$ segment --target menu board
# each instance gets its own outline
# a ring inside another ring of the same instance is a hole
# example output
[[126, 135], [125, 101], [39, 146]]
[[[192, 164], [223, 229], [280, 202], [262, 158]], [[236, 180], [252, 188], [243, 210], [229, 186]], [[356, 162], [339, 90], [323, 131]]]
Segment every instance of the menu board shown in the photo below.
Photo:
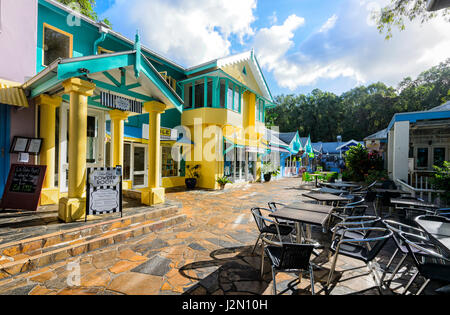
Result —
[[30, 154], [37, 155], [40, 153], [42, 145], [43, 139], [39, 138], [31, 138], [25, 137], [15, 136], [11, 145], [10, 152], [11, 153], [26, 153]]
[[43, 182], [46, 170], [46, 166], [34, 165], [12, 164], [0, 206], [1, 209], [12, 209], [36, 211], [38, 207]]

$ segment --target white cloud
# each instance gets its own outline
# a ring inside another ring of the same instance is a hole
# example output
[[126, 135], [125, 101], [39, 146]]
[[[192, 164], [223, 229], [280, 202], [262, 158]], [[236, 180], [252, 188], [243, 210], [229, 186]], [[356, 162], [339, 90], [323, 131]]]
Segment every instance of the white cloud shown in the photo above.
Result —
[[254, 42], [256, 52], [264, 69], [272, 73], [279, 86], [293, 91], [302, 86], [309, 86], [314, 87], [320, 80], [329, 79], [350, 78], [357, 84], [367, 84], [371, 82], [380, 81], [396, 86], [405, 76], [415, 77], [421, 72], [441, 62], [450, 57], [450, 25], [442, 19], [436, 19], [422, 25], [418, 22], [407, 23], [405, 32], [395, 31], [392, 39], [387, 41], [377, 30], [375, 25], [368, 23], [368, 17], [376, 6], [374, 1], [347, 0], [342, 2], [342, 9], [325, 22], [320, 29], [302, 41], [294, 39], [296, 31], [304, 23], [304, 19], [290, 16], [282, 25], [277, 25], [257, 31]]
[[337, 21], [338, 17], [335, 13], [332, 17], [330, 17], [320, 29], [319, 32], [326, 32], [334, 27]]
[[254, 34], [251, 24], [255, 21], [254, 11], [256, 7], [256, 0], [230, 0], [224, 1], [202, 0], [200, 6], [197, 0], [116, 0], [113, 6], [103, 14], [113, 22], [120, 21], [121, 27], [131, 33], [137, 28], [139, 29], [143, 42], [152, 49], [187, 66], [191, 66], [220, 57], [229, 55], [231, 46], [231, 39], [234, 35], [242, 42], [249, 36]]

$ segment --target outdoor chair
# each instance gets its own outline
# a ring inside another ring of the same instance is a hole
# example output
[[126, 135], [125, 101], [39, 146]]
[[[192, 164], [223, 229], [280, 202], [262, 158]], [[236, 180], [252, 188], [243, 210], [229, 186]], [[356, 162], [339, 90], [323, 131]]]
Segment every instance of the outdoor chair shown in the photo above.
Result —
[[[358, 227], [356, 228], [347, 228], [340, 236], [333, 239], [330, 249], [334, 253], [334, 257], [327, 282], [327, 287], [331, 283], [336, 266], [339, 255], [342, 255], [362, 261], [366, 264], [369, 269], [374, 275], [377, 280], [379, 286], [381, 287], [382, 285], [381, 281], [376, 271], [372, 266], [372, 262], [379, 253], [386, 243], [393, 235], [392, 231], [384, 228], [374, 227]], [[366, 235], [362, 238], [358, 238], [354, 239], [349, 237], [346, 237], [347, 233], [351, 233], [353, 232], [362, 232]]]
[[[393, 232], [393, 239], [397, 247], [394, 253], [391, 257], [381, 278], [381, 281], [383, 281], [396, 256], [401, 252], [402, 256], [399, 262], [396, 267], [395, 267], [389, 280], [386, 281], [388, 289], [393, 280], [408, 256], [409, 255], [409, 251], [406, 244], [400, 236], [401, 233], [407, 233], [410, 235], [414, 235], [423, 239], [423, 241], [428, 242], [428, 238], [426, 232], [419, 228], [394, 221], [390, 220], [382, 220], [383, 224], [390, 230]], [[426, 253], [422, 252], [416, 248], [411, 248], [417, 255]]]
[[[273, 212], [274, 212], [280, 209], [277, 207], [286, 207], [286, 205], [281, 203], [273, 202], [269, 202], [268, 205], [269, 209]], [[294, 230], [295, 228], [295, 223], [294, 223], [291, 221], [283, 220], [279, 219], [275, 219], [279, 225], [280, 224], [285, 225], [293, 227]]]
[[418, 270], [412, 277], [404, 289], [403, 295], [407, 293], [409, 288], [416, 279], [419, 274], [426, 279], [415, 295], [419, 295], [423, 292], [430, 282], [431, 280], [442, 281], [450, 284], [450, 260], [442, 255], [439, 248], [430, 242], [425, 240], [419, 236], [406, 233], [400, 233], [399, 235], [406, 245], [410, 256], [411, 256], [414, 263]]
[[376, 227], [381, 220], [381, 217], [371, 216], [348, 216], [350, 217], [343, 218], [341, 222], [337, 223], [331, 230], [332, 234], [332, 240], [336, 239], [336, 237], [340, 237], [345, 232], [346, 234], [346, 238], [359, 239], [364, 238], [368, 231], [364, 230], [352, 231], [346, 231], [347, 229], [351, 228], [355, 228], [362, 227], [360, 228], [371, 227]]
[[332, 222], [330, 221], [335, 218], [342, 220], [346, 217], [353, 216], [364, 216], [368, 208], [368, 206], [363, 204], [365, 201], [363, 197], [359, 196], [355, 196], [353, 200], [350, 202], [342, 206], [336, 207], [334, 208], [332, 216], [330, 216], [329, 225], [327, 226], [331, 226]]
[[434, 214], [438, 216], [444, 217], [448, 219], [450, 219], [450, 208], [443, 208], [436, 210]]
[[[257, 240], [253, 248], [252, 253], [253, 254], [260, 240], [262, 241], [261, 262], [262, 267], [264, 263], [264, 247], [265, 243], [275, 245], [280, 245], [283, 241], [282, 237], [290, 235], [293, 230], [293, 227], [285, 225], [282, 225], [277, 222], [262, 215], [262, 211], [273, 213], [270, 209], [260, 208], [252, 208], [251, 211], [254, 218], [259, 231], [259, 235]], [[278, 242], [274, 241], [274, 237], [278, 237]], [[263, 271], [263, 266], [261, 269], [261, 276]]]
[[265, 250], [266, 253], [271, 262], [272, 267], [273, 287], [273, 294], [277, 295], [276, 278], [276, 274], [280, 272], [295, 272], [300, 271], [299, 277], [299, 281], [301, 281], [301, 270], [309, 271], [311, 286], [311, 292], [314, 296], [314, 278], [313, 267], [310, 262], [311, 254], [315, 248], [315, 244], [301, 244], [283, 243], [282, 246], [267, 246]]

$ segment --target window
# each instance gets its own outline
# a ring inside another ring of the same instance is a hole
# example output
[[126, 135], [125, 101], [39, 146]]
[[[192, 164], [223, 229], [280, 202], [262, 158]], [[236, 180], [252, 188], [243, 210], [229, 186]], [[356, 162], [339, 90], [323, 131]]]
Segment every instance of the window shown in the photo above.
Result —
[[179, 172], [179, 162], [178, 164], [179, 157], [173, 157], [172, 154], [172, 147], [170, 146], [162, 146], [162, 177], [174, 177], [178, 176]]
[[98, 125], [97, 120], [95, 116], [88, 116], [87, 119], [87, 163], [96, 163], [97, 159], [98, 137]]
[[226, 84], [225, 80], [221, 79], [220, 82], [220, 106], [221, 108], [225, 108], [226, 98]]
[[235, 84], [234, 95], [234, 109], [235, 111], [239, 111], [240, 109], [240, 100], [239, 102], [240, 96], [240, 87], [236, 85]]
[[210, 80], [208, 80], [207, 87], [207, 106], [209, 107], [213, 107], [213, 82]]
[[440, 166], [442, 166], [444, 161], [445, 161], [445, 148], [434, 148], [433, 153], [433, 165]]
[[131, 180], [131, 144], [129, 143], [125, 143], [124, 146], [123, 171], [123, 180]]
[[49, 65], [58, 58], [72, 58], [73, 36], [72, 34], [60, 30], [44, 23], [43, 46], [43, 62], [45, 66]]
[[204, 107], [204, 96], [205, 98], [204, 91], [204, 80], [200, 80], [195, 82], [195, 108], [200, 108]]
[[227, 105], [227, 109], [233, 109], [233, 103], [234, 95], [233, 84], [228, 83], [228, 88]]
[[114, 51], [105, 49], [105, 48], [99, 46], [97, 50], [98, 55], [109, 54], [114, 53]]
[[424, 168], [428, 167], [428, 148], [418, 148], [417, 153], [417, 167], [420, 168]]
[[184, 87], [184, 104], [185, 102], [184, 108], [187, 109], [188, 109], [192, 108], [192, 84], [186, 84]]

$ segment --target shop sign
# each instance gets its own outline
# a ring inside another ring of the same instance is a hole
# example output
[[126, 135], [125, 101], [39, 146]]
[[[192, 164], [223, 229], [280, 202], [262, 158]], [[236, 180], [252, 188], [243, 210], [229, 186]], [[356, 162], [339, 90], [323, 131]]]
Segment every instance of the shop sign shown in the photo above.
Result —
[[[178, 130], [174, 129], [167, 128], [161, 127], [160, 130], [160, 140], [163, 141], [177, 141], [178, 139]], [[142, 127], [142, 139], [144, 139], [148, 140], [149, 138], [149, 125], [147, 124], [143, 124]]]
[[36, 211], [38, 207], [41, 192], [47, 166], [33, 165], [13, 164], [10, 171], [0, 207], [2, 209], [14, 209], [21, 210]]
[[130, 99], [122, 97], [109, 93], [105, 92], [101, 92], [101, 102], [100, 100], [101, 105], [112, 109], [116, 109], [119, 110], [132, 112], [141, 114], [142, 112], [142, 102], [140, 102]]
[[87, 171], [87, 188], [86, 209], [87, 207], [86, 215], [97, 215], [121, 212], [122, 215], [122, 166], [118, 166], [114, 168], [89, 168]]

